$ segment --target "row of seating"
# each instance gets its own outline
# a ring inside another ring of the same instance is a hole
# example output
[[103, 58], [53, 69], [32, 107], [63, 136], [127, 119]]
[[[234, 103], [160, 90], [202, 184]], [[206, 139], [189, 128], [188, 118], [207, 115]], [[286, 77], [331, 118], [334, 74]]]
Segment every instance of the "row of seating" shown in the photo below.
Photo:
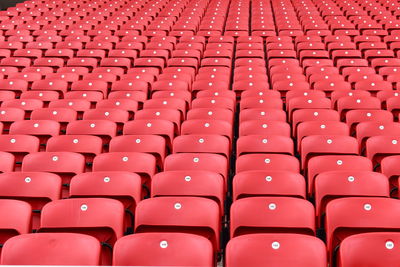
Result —
[[398, 48], [399, 40], [397, 3], [393, 1], [332, 1], [242, 0], [114, 1], [32, 0], [0, 13], [0, 172], [0, 206], [8, 216], [0, 220], [1, 264], [192, 266], [328, 266], [396, 265], [397, 220], [399, 175], [398, 123], [400, 80], [396, 71], [400, 68]]

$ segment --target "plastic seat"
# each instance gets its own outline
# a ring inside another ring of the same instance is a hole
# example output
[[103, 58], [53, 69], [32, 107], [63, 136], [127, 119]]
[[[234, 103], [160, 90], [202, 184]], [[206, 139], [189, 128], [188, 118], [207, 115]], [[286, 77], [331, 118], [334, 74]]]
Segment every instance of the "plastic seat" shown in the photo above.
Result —
[[0, 166], [0, 173], [9, 172], [10, 172], [14, 171], [15, 159], [14, 155], [10, 153], [6, 152], [0, 151], [0, 159], [1, 157]]
[[104, 153], [99, 155], [94, 158], [92, 171], [96, 172], [99, 171], [123, 171], [134, 172], [138, 174], [142, 177], [142, 183], [146, 186], [150, 187], [150, 180], [156, 172], [156, 158], [152, 155], [146, 153], [136, 152], [112, 152], [108, 153]]
[[61, 178], [55, 174], [44, 172], [8, 172], [6, 173], [0, 174], [0, 182], [1, 186], [0, 191], [0, 197], [3, 198], [22, 200], [29, 203], [32, 209], [32, 229], [39, 229], [40, 213], [43, 206], [47, 203], [54, 200], [60, 199], [61, 195]]
[[380, 136], [374, 136], [367, 139], [366, 144], [366, 155], [374, 164], [376, 169], [380, 169], [379, 168], [380, 163], [384, 157], [392, 155], [399, 154], [398, 136], [394, 135], [384, 135]]
[[239, 173], [245, 171], [259, 170], [268, 171], [275, 171], [273, 170], [282, 171], [290, 171], [298, 173], [300, 172], [300, 164], [298, 159], [294, 157], [289, 155], [279, 154], [247, 154], [241, 156], [237, 158], [236, 163], [236, 173]]
[[157, 135], [126, 135], [122, 136], [118, 136], [111, 139], [109, 147], [109, 152], [140, 152], [152, 154], [156, 157], [157, 161], [158, 168], [161, 169], [163, 165], [164, 159], [166, 155], [166, 143], [165, 139], [161, 136]]
[[326, 154], [354, 155], [358, 155], [359, 151], [357, 139], [349, 136], [333, 135], [312, 135], [306, 137], [302, 139], [301, 144], [301, 155], [302, 167], [303, 169], [307, 168], [307, 164], [311, 157]]
[[225, 121], [219, 120], [187, 120], [182, 123], [181, 128], [181, 134], [183, 135], [198, 134], [204, 135], [202, 134], [215, 134], [225, 136], [230, 140], [232, 140], [233, 134], [232, 125], [229, 123]]
[[265, 153], [270, 154], [274, 153], [283, 154], [293, 155], [294, 151], [294, 147], [293, 140], [287, 136], [271, 135], [245, 135], [247, 136], [242, 136], [238, 138], [237, 143], [237, 155], [240, 156], [245, 154], [258, 153], [258, 154]]
[[326, 211], [326, 219], [327, 247], [329, 258], [334, 259], [335, 257], [334, 252], [336, 249], [345, 238], [355, 234], [380, 231], [400, 231], [399, 221], [400, 201], [388, 198], [372, 197], [352, 197], [332, 200], [327, 206]]
[[1, 107], [4, 108], [18, 108], [24, 110], [26, 115], [29, 116], [30, 112], [38, 108], [42, 108], [44, 103], [43, 102], [43, 101], [36, 99], [14, 99], [10, 100], [7, 100], [2, 102]]
[[85, 160], [83, 155], [77, 153], [71, 152], [41, 152], [31, 153], [25, 156], [22, 163], [22, 172], [49, 172], [54, 173], [58, 175], [62, 178], [63, 185], [68, 185], [71, 177], [77, 174], [84, 172], [85, 166]]
[[43, 207], [40, 227], [39, 232], [73, 232], [77, 233], [88, 234], [98, 239], [98, 242], [103, 245], [103, 249], [101, 257], [101, 264], [110, 264], [111, 260], [111, 248], [117, 240], [123, 236], [124, 208], [122, 204], [118, 201], [113, 199], [99, 198], [79, 198], [75, 199], [68, 199], [58, 200], [50, 202]]
[[164, 171], [192, 170], [200, 170], [211, 171], [219, 174], [223, 176], [225, 180], [225, 183], [227, 183], [228, 175], [228, 161], [226, 157], [221, 155], [208, 153], [179, 153], [177, 154], [172, 154], [168, 155], [165, 159], [164, 166]]
[[338, 198], [349, 197], [369, 196], [370, 197], [390, 197], [388, 179], [384, 174], [367, 171], [359, 171], [349, 170], [347, 171], [330, 171], [324, 172], [316, 176], [315, 181], [315, 194], [316, 206], [317, 224], [320, 224], [325, 215], [325, 210], [328, 203], [334, 199]]
[[174, 138], [174, 124], [168, 120], [156, 119], [147, 119], [149, 120], [141, 119], [136, 119], [125, 123], [123, 131], [123, 135], [158, 135], [163, 137], [167, 146], [171, 151], [172, 145], [172, 141]]
[[233, 124], [234, 120], [233, 115], [234, 115], [232, 111], [228, 109], [216, 107], [214, 108], [198, 108], [190, 109], [187, 113], [187, 120], [224, 120], [230, 123], [231, 124]]
[[114, 247], [113, 264], [119, 266], [137, 265], [146, 266], [166, 265], [177, 266], [186, 266], [209, 267], [214, 266], [214, 260], [212, 243], [204, 237], [192, 234], [184, 233], [137, 233], [139, 234], [130, 235], [122, 238], [117, 241]]
[[202, 197], [214, 200], [220, 208], [221, 215], [224, 213], [224, 205], [226, 186], [224, 183], [224, 178], [219, 174], [211, 171], [197, 170], [181, 170], [179, 171], [168, 171], [157, 173], [152, 180], [152, 189], [151, 196], [156, 197], [177, 196], [182, 197], [189, 196], [196, 197]]
[[344, 266], [353, 267], [366, 265], [383, 266], [387, 266], [396, 265], [399, 259], [398, 256], [398, 249], [397, 245], [400, 238], [400, 234], [396, 232], [383, 232], [379, 233], [370, 233], [356, 234], [346, 238], [341, 243], [336, 261], [338, 266]]
[[314, 235], [315, 229], [315, 214], [313, 205], [309, 202], [303, 199], [290, 197], [257, 197], [255, 198], [244, 198], [234, 201], [231, 207], [231, 221], [230, 232], [232, 238], [238, 236], [250, 234], [261, 233], [281, 232], [288, 233], [299, 233], [309, 235]]
[[[285, 122], [286, 120], [286, 112], [282, 110], [278, 109], [257, 109], [252, 108], [241, 111], [239, 115], [239, 124], [242, 125], [242, 123], [246, 121], [257, 120], [274, 121], [278, 121]], [[188, 115], [190, 112], [189, 110]]]
[[94, 109], [90, 109], [85, 111], [83, 115], [83, 120], [108, 120], [117, 123], [119, 129], [122, 129], [124, 123], [128, 121], [130, 116], [129, 111], [123, 109], [117, 108], [96, 108]]
[[87, 135], [62, 135], [58, 136], [55, 136], [49, 139], [46, 146], [46, 151], [49, 152], [65, 151], [72, 152], [76, 152], [84, 155], [87, 163], [92, 163], [95, 156], [102, 153], [103, 149], [102, 145], [103, 145], [101, 138], [97, 136]]
[[135, 233], [154, 232], [183, 232], [196, 234], [205, 237], [210, 240], [213, 245], [215, 253], [219, 250], [220, 245], [220, 230], [221, 214], [217, 203], [212, 200], [199, 197], [165, 197], [161, 198], [152, 198], [141, 201], [137, 207], [137, 215], [135, 218]]
[[174, 130], [176, 134], [180, 134], [181, 124], [181, 114], [178, 110], [174, 109], [147, 109], [143, 110], [139, 110], [135, 115], [135, 120], [166, 120], [172, 122], [174, 125]]
[[60, 123], [60, 129], [61, 131], [65, 130], [66, 126], [69, 122], [75, 121], [77, 118], [77, 113], [75, 110], [68, 108], [42, 108], [40, 109], [35, 109], [31, 114], [31, 119], [34, 120], [52, 120]]
[[45, 145], [48, 139], [53, 136], [58, 136], [60, 133], [60, 125], [58, 122], [49, 120], [23, 120], [17, 121], [11, 124], [9, 134], [29, 135], [33, 135], [39, 137], [41, 145]]
[[16, 164], [20, 166], [25, 155], [35, 152], [39, 151], [40, 142], [38, 138], [34, 136], [21, 134], [10, 134], [8, 135], [0, 135], [0, 150], [6, 152], [12, 153], [15, 158]]
[[233, 179], [233, 197], [235, 202], [238, 199], [249, 197], [268, 196], [287, 196], [305, 198], [306, 196], [306, 186], [304, 177], [298, 173], [287, 171], [244, 171], [235, 175]]
[[137, 204], [142, 199], [142, 190], [141, 177], [137, 174], [129, 172], [119, 171], [101, 171], [97, 172], [90, 172], [78, 174], [71, 179], [69, 194], [70, 197], [75, 198], [83, 198], [93, 197], [112, 198], [118, 200], [124, 205], [125, 211], [125, 228], [128, 232], [132, 232], [133, 223], [134, 223], [133, 219]]
[[1, 216], [0, 225], [0, 244], [3, 246], [8, 239], [15, 236], [29, 233], [31, 230], [31, 219], [32, 209], [30, 205], [26, 202], [18, 200], [8, 199], [0, 199], [0, 211], [3, 216]]
[[202, 108], [223, 108], [235, 111], [235, 100], [233, 99], [221, 96], [217, 96], [219, 97], [198, 97], [192, 101], [192, 107], [193, 109]]
[[299, 152], [301, 149], [301, 142], [303, 138], [308, 136], [315, 135], [339, 135], [348, 136], [350, 133], [348, 125], [342, 122], [336, 121], [307, 121], [300, 123], [297, 127], [297, 132], [295, 136], [297, 139], [297, 147]]
[[101, 247], [98, 241], [93, 237], [87, 235], [71, 233], [37, 233], [33, 234], [25, 234], [9, 239], [4, 245], [0, 262], [6, 265], [25, 265], [29, 264], [46, 265], [100, 265], [100, 259]]
[[173, 153], [212, 153], [224, 155], [228, 160], [230, 157], [230, 146], [229, 139], [224, 136], [219, 135], [215, 134], [204, 134], [206, 135], [198, 134], [191, 134], [189, 135], [184, 135], [176, 137], [173, 142]]
[[66, 135], [95, 135], [101, 137], [103, 141], [103, 144], [108, 143], [112, 137], [116, 136], [117, 132], [117, 127], [116, 123], [111, 121], [105, 120], [76, 120], [78, 121], [73, 121], [69, 123], [66, 129]]
[[386, 110], [365, 109], [367, 110], [350, 110], [350, 111], [346, 113], [346, 123], [350, 126], [351, 130], [351, 132], [354, 132], [355, 128], [356, 127], [358, 123], [363, 122], [374, 121], [378, 121], [382, 123], [388, 123], [393, 122], [393, 114]]
[[287, 267], [291, 266], [308, 267], [327, 267], [326, 249], [325, 244], [317, 238], [306, 235], [279, 233], [273, 234], [256, 234], [239, 236], [234, 238], [229, 241], [226, 250], [226, 267], [237, 267], [252, 266], [256, 267], [267, 266], [276, 266]]

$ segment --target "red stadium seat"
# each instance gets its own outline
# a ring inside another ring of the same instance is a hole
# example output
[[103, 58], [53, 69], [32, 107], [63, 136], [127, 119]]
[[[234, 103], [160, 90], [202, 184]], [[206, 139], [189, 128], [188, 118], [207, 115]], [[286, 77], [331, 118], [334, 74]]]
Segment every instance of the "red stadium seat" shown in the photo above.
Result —
[[24, 265], [28, 264], [49, 265], [100, 265], [100, 257], [101, 247], [98, 241], [94, 238], [88, 235], [69, 233], [41, 233], [39, 234], [25, 234], [17, 236], [8, 240], [4, 246], [0, 262], [6, 265]]
[[43, 207], [40, 227], [39, 232], [72, 232], [92, 235], [93, 237], [97, 238], [99, 243], [103, 244], [102, 259], [102, 264], [110, 264], [111, 258], [111, 248], [117, 240], [123, 236], [123, 225], [124, 207], [119, 201], [111, 199], [101, 198], [78, 198], [76, 199], [68, 199], [58, 200], [50, 202]]
[[399, 243], [400, 234], [396, 232], [384, 232], [380, 233], [366, 233], [353, 235], [344, 239], [339, 248], [337, 259], [338, 266], [344, 266], [353, 267], [365, 265], [388, 266], [397, 264], [398, 260], [398, 246], [395, 246]]
[[235, 175], [233, 179], [233, 196], [234, 200], [247, 197], [264, 196], [290, 196], [294, 197], [305, 198], [306, 191], [305, 180], [303, 176], [298, 173], [287, 171], [244, 171]]
[[277, 233], [272, 234], [256, 234], [239, 236], [231, 239], [228, 243], [226, 250], [226, 267], [258, 266], [271, 266], [278, 265], [284, 267], [294, 266], [305, 267], [327, 267], [326, 249], [325, 244], [317, 238], [310, 236], [297, 234]]
[[288, 197], [259, 197], [255, 198], [244, 198], [234, 201], [231, 207], [231, 220], [230, 233], [232, 237], [249, 234], [271, 232], [300, 233], [310, 235], [314, 235], [315, 229], [315, 216], [313, 204], [303, 199]]
[[355, 234], [380, 231], [398, 231], [399, 227], [399, 216], [400, 202], [397, 200], [388, 198], [372, 197], [352, 197], [333, 200], [327, 205], [326, 212], [326, 221], [327, 245], [329, 258], [333, 260], [335, 249], [345, 238]]
[[219, 208], [217, 203], [209, 199], [197, 197], [165, 197], [161, 198], [152, 198], [141, 201], [137, 207], [137, 214], [135, 218], [135, 233], [156, 232], [182, 232], [193, 233], [208, 238], [212, 243], [216, 253], [220, 248], [220, 227], [221, 217]]
[[148, 266], [162, 265], [181, 266], [214, 267], [214, 260], [212, 243], [204, 237], [192, 234], [184, 233], [137, 233], [139, 234], [130, 235], [122, 238], [117, 241], [114, 247], [113, 264], [119, 266], [137, 265]]

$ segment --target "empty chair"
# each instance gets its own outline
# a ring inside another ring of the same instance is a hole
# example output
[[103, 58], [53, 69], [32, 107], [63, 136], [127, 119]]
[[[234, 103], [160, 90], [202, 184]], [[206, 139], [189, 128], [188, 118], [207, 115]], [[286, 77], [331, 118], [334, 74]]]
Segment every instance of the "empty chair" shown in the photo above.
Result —
[[346, 197], [366, 196], [383, 197], [389, 197], [389, 185], [387, 177], [380, 173], [365, 171], [327, 171], [316, 176], [315, 181], [315, 197], [317, 221], [318, 225], [325, 214], [326, 205], [332, 200], [337, 198]]
[[365, 157], [352, 155], [324, 155], [322, 156], [318, 156], [311, 158], [308, 164], [307, 174], [308, 184], [308, 191], [309, 193], [313, 192], [314, 184], [314, 180], [317, 175], [324, 172], [331, 171], [373, 171], [373, 166], [371, 160]]
[[377, 232], [373, 233], [365, 233], [353, 235], [344, 239], [340, 246], [336, 262], [338, 266], [344, 267], [373, 266], [396, 266], [399, 262], [399, 251], [400, 233], [394, 232]]
[[231, 216], [230, 233], [231, 237], [242, 235], [258, 233], [271, 233], [275, 232], [298, 233], [310, 235], [314, 235], [315, 231], [315, 214], [313, 205], [309, 202], [303, 199], [290, 197], [252, 197], [248, 198], [243, 198], [233, 202], [230, 212]]
[[342, 122], [336, 121], [306, 121], [299, 124], [298, 123], [296, 137], [297, 135], [297, 145], [299, 152], [301, 149], [301, 142], [303, 138], [308, 136], [315, 135], [341, 135], [345, 136], [349, 135], [349, 129], [348, 125]]
[[152, 232], [184, 232], [197, 234], [206, 237], [212, 242], [215, 253], [220, 249], [220, 230], [221, 217], [218, 205], [215, 201], [209, 199], [197, 197], [165, 197], [161, 198], [152, 198], [141, 201], [137, 207], [137, 214], [135, 218], [135, 233]]
[[174, 109], [145, 109], [143, 110], [139, 110], [135, 115], [135, 120], [156, 120], [160, 119], [163, 120], [167, 120], [173, 123], [174, 123], [174, 128], [175, 134], [179, 134], [181, 127], [181, 114], [178, 110]]
[[268, 170], [266, 171], [275, 170], [290, 171], [300, 173], [300, 165], [299, 161], [296, 157], [288, 155], [280, 154], [244, 154], [246, 155], [239, 156], [236, 161], [236, 174], [243, 171], [262, 170]]
[[125, 221], [125, 226], [130, 232], [133, 225], [133, 218], [137, 204], [141, 200], [142, 192], [141, 177], [137, 174], [131, 172], [119, 171], [100, 171], [98, 172], [90, 172], [78, 174], [71, 179], [69, 194], [70, 197], [99, 197], [112, 198], [120, 201], [124, 206], [126, 212]]
[[109, 149], [110, 152], [142, 152], [151, 154], [155, 156], [157, 160], [157, 164], [160, 170], [162, 168], [165, 156], [166, 156], [166, 143], [164, 138], [160, 136], [156, 135], [125, 135], [121, 136], [114, 137], [110, 142]]
[[229, 140], [232, 140], [233, 131], [232, 129], [232, 125], [229, 123], [225, 121], [221, 120], [187, 120], [182, 123], [181, 128], [181, 134], [183, 135], [194, 134], [213, 134], [222, 135], [228, 137]]
[[27, 202], [31, 205], [32, 211], [32, 229], [38, 229], [42, 207], [48, 202], [60, 199], [62, 183], [61, 178], [56, 174], [45, 172], [9, 172], [0, 174], [0, 198], [4, 198], [22, 200]]
[[10, 239], [5, 243], [3, 248], [0, 263], [6, 265], [86, 265], [100, 265], [100, 260], [101, 246], [97, 239], [88, 235], [72, 233], [36, 233], [34, 234], [25, 234], [14, 237]]
[[49, 172], [54, 173], [60, 176], [62, 180], [63, 185], [68, 186], [70, 181], [71, 177], [77, 174], [84, 172], [85, 166], [85, 160], [84, 156], [78, 153], [72, 152], [38, 152], [34, 153], [31, 153], [25, 156], [22, 163], [22, 172]]
[[347, 97], [342, 97], [338, 99], [337, 103], [337, 107], [338, 111], [341, 115], [341, 116], [345, 116], [348, 111], [351, 110], [369, 110], [367, 109], [374, 110], [374, 109], [379, 110], [381, 107], [381, 103], [379, 99], [374, 97], [361, 97], [345, 96]]
[[257, 120], [253, 119], [249, 120], [243, 122], [239, 124], [239, 136], [256, 135], [263, 135], [267, 136], [272, 135], [276, 135], [290, 137], [290, 132], [291, 132], [289, 124], [283, 121], [267, 120], [261, 119]]
[[190, 170], [202, 170], [211, 171], [219, 174], [223, 176], [226, 184], [228, 177], [228, 161], [226, 157], [221, 155], [208, 153], [180, 153], [176, 154], [172, 154], [167, 156], [164, 163], [164, 171]]
[[24, 201], [8, 199], [0, 199], [0, 212], [2, 215], [0, 218], [0, 244], [3, 246], [6, 241], [10, 238], [17, 235], [30, 233], [31, 229], [31, 219], [32, 209], [30, 205]]
[[53, 136], [58, 136], [60, 133], [60, 125], [58, 122], [49, 120], [25, 120], [21, 121], [17, 121], [11, 124], [9, 134], [29, 135], [33, 135], [39, 137], [41, 145], [45, 145], [48, 139]]
[[398, 178], [400, 174], [400, 163], [399, 165], [400, 159], [400, 155], [395, 155], [391, 156], [388, 156], [382, 159], [381, 163], [380, 170], [384, 175], [386, 175], [389, 180], [391, 188], [398, 188]]
[[15, 160], [17, 165], [21, 165], [23, 157], [29, 153], [38, 152], [40, 143], [39, 138], [30, 135], [18, 134], [11, 134], [7, 135], [0, 135], [0, 150], [6, 152], [10, 152], [15, 156]]
[[66, 129], [66, 135], [94, 135], [98, 136], [102, 138], [104, 144], [108, 143], [111, 139], [113, 137], [117, 135], [117, 124], [114, 122], [106, 120], [78, 120], [69, 123]]
[[214, 267], [214, 260], [212, 243], [204, 237], [192, 234], [184, 233], [137, 233], [137, 234], [126, 236], [118, 240], [114, 246], [113, 261], [113, 265], [120, 266], [181, 266]]
[[49, 139], [47, 143], [46, 150], [48, 152], [67, 151], [80, 153], [84, 155], [87, 163], [92, 163], [95, 156], [101, 153], [103, 149], [102, 146], [102, 140], [100, 137], [89, 135], [59, 135], [61, 136], [56, 136]]
[[[280, 121], [285, 122], [286, 120], [286, 112], [282, 110], [278, 109], [270, 109], [250, 108], [252, 109], [247, 109], [240, 112], [239, 117], [239, 124], [241, 125], [243, 122], [251, 120], [256, 120], [275, 121]], [[190, 112], [189, 110], [188, 115], [188, 117]]]
[[304, 177], [298, 173], [287, 171], [257, 171], [244, 171], [236, 174], [233, 180], [233, 199], [235, 200], [246, 197], [269, 196], [287, 196], [305, 198], [306, 196], [306, 185]]
[[157, 119], [136, 119], [125, 123], [123, 131], [123, 135], [158, 135], [163, 137], [168, 148], [171, 150], [172, 146], [172, 141], [174, 138], [174, 126], [173, 122], [167, 120]]
[[374, 136], [367, 139], [366, 146], [366, 156], [373, 162], [375, 169], [379, 169], [381, 161], [384, 157], [393, 155], [400, 154], [400, 143], [399, 136], [395, 135], [385, 135], [383, 136]]
[[229, 241], [227, 245], [225, 261], [226, 267], [244, 267], [249, 266], [260, 267], [264, 266], [279, 267], [290, 267], [294, 266], [303, 267], [327, 267], [326, 249], [325, 245], [320, 239], [310, 236], [297, 234], [275, 233], [273, 234], [256, 234], [240, 236], [234, 238]]
[[6, 172], [10, 172], [14, 171], [15, 163], [15, 157], [13, 154], [6, 152], [0, 151], [0, 173]]
[[261, 154], [264, 153], [274, 154], [272, 153], [294, 155], [294, 146], [293, 141], [290, 137], [275, 135], [245, 135], [247, 136], [242, 136], [238, 138], [237, 143], [237, 155], [240, 156], [244, 154], [255, 153]]
[[155, 175], [152, 180], [151, 195], [153, 197], [176, 196], [195, 196], [208, 198], [217, 202], [221, 210], [221, 214], [223, 214], [226, 187], [224, 184], [224, 178], [219, 174], [214, 172], [201, 170], [183, 170], [179, 171], [169, 171], [161, 172]]
[[350, 154], [357, 155], [359, 152], [357, 139], [349, 136], [335, 135], [312, 135], [306, 137], [302, 139], [301, 144], [301, 152], [302, 168], [305, 169], [310, 158], [314, 156], [326, 154]]
[[174, 139], [173, 144], [173, 153], [212, 153], [219, 154], [223, 155], [229, 159], [230, 153], [230, 146], [229, 139], [224, 136], [212, 134], [206, 134], [202, 135], [198, 134], [196, 135], [192, 134], [190, 135], [184, 135], [178, 136]]
[[99, 171], [123, 171], [134, 172], [138, 174], [142, 177], [142, 183], [150, 189], [150, 180], [152, 176], [156, 173], [156, 159], [153, 155], [145, 153], [137, 152], [112, 152], [108, 153], [104, 153], [99, 155], [94, 158], [92, 171], [96, 172]]
[[326, 208], [326, 219], [325, 221], [327, 241], [327, 248], [329, 257], [333, 259], [335, 250], [346, 237], [364, 232], [389, 231], [399, 231], [400, 227], [400, 201], [395, 199], [376, 197], [353, 197], [347, 198], [336, 199], [329, 202]]
[[297, 127], [299, 123], [307, 121], [322, 121], [320, 122], [329, 121], [340, 121], [340, 117], [338, 112], [334, 110], [324, 109], [300, 109], [293, 112], [292, 121], [292, 123], [293, 127], [292, 132], [295, 137], [297, 131]]
[[400, 123], [390, 122], [368, 121], [370, 122], [363, 122], [359, 123], [356, 127], [356, 136], [359, 142], [360, 146], [360, 149], [362, 152], [365, 147], [366, 140], [370, 137], [384, 135], [391, 135], [393, 136], [400, 135]]
[[110, 264], [111, 260], [111, 248], [118, 238], [123, 236], [124, 209], [123, 204], [116, 200], [103, 198], [78, 198], [74, 199], [68, 199], [58, 200], [50, 202], [43, 207], [39, 232], [71, 232], [87, 234], [97, 238], [99, 243], [103, 244], [102, 259], [102, 264]]
[[383, 123], [393, 122], [393, 115], [390, 111], [384, 110], [372, 110], [368, 109], [366, 110], [352, 110], [346, 113], [346, 118], [345, 120], [351, 129], [351, 133], [353, 134], [356, 127], [358, 123], [363, 122], [371, 121], [375, 121]]

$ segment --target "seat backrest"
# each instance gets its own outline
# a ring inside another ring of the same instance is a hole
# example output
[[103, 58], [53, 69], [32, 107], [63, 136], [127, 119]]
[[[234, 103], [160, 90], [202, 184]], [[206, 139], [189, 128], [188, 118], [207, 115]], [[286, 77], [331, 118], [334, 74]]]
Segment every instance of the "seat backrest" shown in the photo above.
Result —
[[218, 204], [214, 201], [209, 199], [198, 197], [165, 197], [161, 198], [154, 198], [146, 199], [140, 202], [137, 207], [137, 212], [135, 218], [135, 233], [150, 232], [184, 232], [197, 234], [207, 237], [213, 244], [214, 250], [218, 252], [220, 245], [220, 230], [221, 216]]
[[400, 261], [399, 252], [400, 233], [394, 232], [379, 232], [374, 233], [366, 233], [353, 235], [344, 239], [340, 246], [337, 261], [337, 266], [345, 267], [352, 267], [372, 265], [379, 266], [395, 266]]
[[27, 265], [31, 264], [38, 265], [100, 265], [100, 255], [101, 247], [99, 242], [93, 237], [87, 235], [71, 233], [36, 233], [32, 234], [25, 234], [14, 237], [8, 240], [3, 247], [0, 263], [4, 265]]
[[363, 232], [390, 231], [400, 232], [400, 201], [395, 199], [378, 197], [351, 197], [332, 200], [326, 207], [325, 227], [326, 231], [328, 252], [331, 258], [337, 247], [346, 237]]
[[43, 207], [39, 232], [73, 232], [89, 234], [97, 238], [100, 242], [104, 242], [113, 245], [117, 239], [123, 236], [123, 227], [124, 209], [123, 204], [116, 200], [104, 198], [74, 198], [70, 199], [63, 199], [50, 202]]
[[246, 197], [265, 196], [289, 196], [302, 198], [306, 198], [306, 186], [304, 177], [299, 173], [287, 171], [261, 171], [251, 170], [241, 172], [235, 175], [233, 179], [233, 199], [235, 200]]
[[251, 197], [249, 198], [244, 198], [234, 201], [231, 207], [231, 218], [230, 233], [231, 237], [248, 234], [259, 233], [272, 233], [276, 232], [297, 233], [312, 235], [315, 233], [315, 214], [313, 205], [309, 202], [303, 199], [291, 197]]
[[295, 234], [288, 234], [276, 233], [274, 234], [256, 234], [239, 236], [234, 238], [229, 241], [226, 250], [226, 267], [257, 266], [274, 266], [289, 267], [293, 266], [304, 267], [327, 267], [326, 250], [325, 244], [318, 238], [311, 236]]
[[114, 247], [113, 261], [113, 265], [118, 266], [166, 266], [164, 265], [177, 266], [210, 267], [214, 266], [213, 250], [212, 243], [204, 237], [192, 234], [182, 233], [136, 233], [136, 234], [123, 237], [117, 241]]

